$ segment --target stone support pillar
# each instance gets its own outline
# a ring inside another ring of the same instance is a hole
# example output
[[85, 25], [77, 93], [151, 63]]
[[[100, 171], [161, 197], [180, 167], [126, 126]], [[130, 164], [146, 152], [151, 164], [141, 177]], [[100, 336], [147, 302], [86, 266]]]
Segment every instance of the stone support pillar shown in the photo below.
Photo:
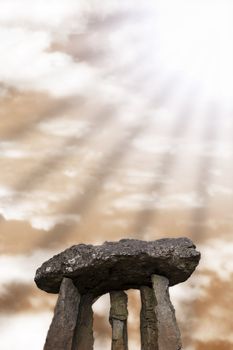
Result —
[[44, 347], [44, 350], [72, 350], [72, 342], [74, 331], [76, 325], [79, 308], [80, 296], [77, 289], [74, 285], [71, 279], [67, 278], [63, 278], [61, 285], [59, 294], [57, 302], [55, 307], [53, 319], [49, 329]]
[[170, 300], [169, 291], [169, 280], [165, 277], [157, 275], [152, 275], [152, 281], [155, 298], [155, 312], [157, 321], [158, 341], [158, 350], [180, 350], [182, 346], [181, 341], [179, 329], [176, 321], [175, 312], [174, 308]]
[[92, 295], [88, 294], [84, 295], [82, 295], [80, 302], [78, 318], [74, 334], [72, 349], [73, 350], [92, 350], [93, 348], [94, 343], [93, 330], [93, 314], [92, 305], [95, 300], [94, 300]]
[[111, 304], [109, 320], [112, 327], [112, 343], [111, 350], [128, 350], [128, 345], [127, 324], [128, 312], [127, 307], [127, 303], [128, 299], [126, 293], [122, 291], [114, 291], [110, 293], [110, 298]]
[[[192, 241], [184, 236], [180, 238], [166, 238], [153, 241], [143, 241], [132, 239], [123, 239], [118, 242], [106, 242], [102, 245], [97, 246], [81, 244], [73, 246], [56, 255], [42, 264], [36, 271], [35, 282], [39, 288], [49, 293], [59, 293], [54, 317], [48, 333], [44, 350], [93, 350], [93, 316], [92, 305], [94, 301], [93, 296], [100, 296], [110, 291], [111, 307], [109, 319], [112, 326], [112, 350], [128, 350], [127, 319], [128, 315], [127, 306], [127, 295], [122, 291], [126, 289], [135, 288], [141, 289], [142, 308], [141, 313], [141, 333], [143, 350], [181, 350], [180, 334], [175, 317], [175, 312], [169, 297], [168, 286], [183, 282], [189, 278], [199, 263], [200, 255]], [[144, 287], [149, 285], [151, 287], [150, 280], [152, 280], [153, 288]], [[61, 285], [62, 276], [64, 277]], [[152, 345], [155, 340], [154, 347]]]
[[155, 297], [154, 292], [152, 288], [145, 286], [140, 287], [141, 303], [140, 322], [141, 344], [141, 350], [159, 350], [157, 340], [158, 338], [157, 323], [155, 311]]

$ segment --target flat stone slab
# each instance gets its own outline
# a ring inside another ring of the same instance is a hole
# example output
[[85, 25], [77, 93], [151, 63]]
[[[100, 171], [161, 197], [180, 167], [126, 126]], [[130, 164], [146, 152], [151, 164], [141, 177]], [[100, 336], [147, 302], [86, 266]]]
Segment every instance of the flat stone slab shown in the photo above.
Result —
[[166, 238], [153, 241], [144, 241], [132, 239], [124, 239], [117, 242], [106, 242], [102, 245], [97, 246], [81, 244], [73, 246], [50, 259], [44, 263], [36, 272], [35, 281], [38, 287], [43, 290], [50, 293], [58, 293], [63, 277], [71, 278], [76, 286], [80, 294], [92, 293], [95, 297], [114, 290], [126, 290], [130, 288], [139, 288], [142, 286], [152, 286], [151, 280], [151, 276], [155, 274], [164, 276], [168, 278], [170, 287], [171, 286], [187, 280], [198, 264], [200, 259], [200, 254], [191, 240], [187, 238]]

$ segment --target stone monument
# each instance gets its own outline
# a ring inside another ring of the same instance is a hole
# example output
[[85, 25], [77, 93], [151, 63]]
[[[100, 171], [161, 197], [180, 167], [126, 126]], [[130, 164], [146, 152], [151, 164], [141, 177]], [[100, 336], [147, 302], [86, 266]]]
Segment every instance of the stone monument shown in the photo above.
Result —
[[102, 294], [109, 293], [111, 305], [109, 319], [112, 329], [112, 350], [128, 350], [127, 321], [128, 314], [127, 307], [127, 294], [123, 292], [131, 288], [140, 290], [141, 300], [140, 328], [141, 336], [141, 350], [178, 350], [182, 348], [179, 329], [175, 317], [175, 311], [171, 303], [169, 295], [169, 287], [187, 280], [198, 264], [200, 259], [200, 254], [191, 240], [187, 238], [168, 238], [152, 241], [145, 241], [130, 239], [124, 239], [117, 242], [106, 242], [102, 245], [97, 246], [81, 244], [73, 246], [48, 260], [36, 271], [35, 282], [39, 288], [50, 293], [59, 293], [53, 319], [49, 329], [43, 350], [92, 350], [94, 342], [93, 331], [93, 316], [92, 305]]

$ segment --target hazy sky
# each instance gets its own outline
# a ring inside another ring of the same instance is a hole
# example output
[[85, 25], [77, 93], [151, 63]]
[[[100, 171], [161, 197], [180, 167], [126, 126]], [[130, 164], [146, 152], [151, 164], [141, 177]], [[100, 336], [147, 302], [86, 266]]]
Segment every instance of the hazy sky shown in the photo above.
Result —
[[[202, 255], [201, 265], [189, 281], [171, 289], [171, 295], [175, 305], [182, 332], [185, 350], [230, 350], [233, 346], [233, 326], [231, 306], [233, 287], [232, 239], [233, 221], [233, 143], [232, 139], [233, 125], [233, 27], [232, 20], [233, 4], [229, 1], [160, 0], [156, 1], [73, 0], [57, 1], [0, 0], [1, 9], [0, 14], [0, 213], [0, 350], [25, 349], [42, 350], [56, 298], [36, 289], [33, 280], [36, 268], [52, 255], [73, 244], [84, 243], [100, 243], [125, 237], [151, 240], [166, 237], [188, 236], [195, 242]], [[96, 306], [96, 348], [102, 349], [109, 335], [108, 316], [108, 300], [106, 295]], [[130, 350], [139, 349], [138, 336], [138, 294], [130, 292]]]

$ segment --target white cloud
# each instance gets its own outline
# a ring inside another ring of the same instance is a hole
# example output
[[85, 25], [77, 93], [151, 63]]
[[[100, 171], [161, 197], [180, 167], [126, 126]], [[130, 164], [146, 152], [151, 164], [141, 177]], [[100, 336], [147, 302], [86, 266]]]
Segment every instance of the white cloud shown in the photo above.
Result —
[[210, 282], [210, 277], [199, 273], [194, 275], [196, 276], [192, 276], [189, 280], [184, 283], [178, 284], [174, 286], [169, 289], [172, 302], [173, 302], [176, 309], [178, 309], [180, 314], [182, 310], [182, 304], [183, 302], [187, 302], [191, 304], [193, 302], [197, 299], [199, 299], [206, 296], [206, 286], [207, 288]]
[[[2, 11], [0, 16], [1, 20], [10, 23], [14, 22], [16, 20], [24, 22], [29, 22], [43, 24], [47, 24], [56, 26], [61, 24], [64, 20], [68, 20], [73, 16], [80, 16], [86, 13], [94, 12], [98, 10], [107, 13], [113, 12], [119, 5], [119, 1], [114, 0], [110, 0], [106, 3], [101, 4], [96, 0], [80, 0], [78, 1], [74, 0], [62, 1], [58, 2], [55, 0], [41, 0], [40, 3], [34, 3], [29, 0], [21, 0], [21, 4], [16, 0], [1, 0]], [[130, 1], [126, 1], [119, 6], [126, 7], [128, 2]]]
[[27, 150], [21, 145], [15, 142], [0, 142], [0, 158], [5, 158], [18, 159], [25, 158], [31, 155], [31, 152]]
[[[159, 13], [157, 18], [158, 34], [161, 49], [159, 55], [165, 69], [171, 69], [179, 72], [193, 81], [198, 83], [199, 88], [209, 97], [213, 95], [216, 99], [221, 98], [229, 103], [232, 99], [232, 79], [233, 75], [232, 64], [233, 52], [231, 44], [233, 29], [231, 18], [231, 14], [233, 9], [232, 2], [228, 0], [204, 1], [182, 1], [161, 0], [156, 2], [158, 7]], [[219, 22], [219, 28], [216, 28], [216, 22]], [[208, 16], [208, 21], [205, 20]], [[196, 24], [198, 20], [198, 27]]]
[[58, 224], [72, 222], [72, 223], [76, 222], [77, 224], [80, 220], [80, 216], [79, 215], [71, 214], [59, 214], [55, 215], [45, 215], [41, 216], [37, 215], [37, 216], [31, 218], [30, 222], [33, 228], [40, 229], [48, 231]]
[[232, 188], [227, 187], [219, 185], [218, 185], [213, 184], [208, 187], [208, 192], [210, 196], [215, 196], [217, 195], [218, 197], [222, 195], [223, 196], [231, 196], [233, 195], [233, 191]]
[[[1, 0], [0, 22], [13, 25], [16, 22], [25, 25], [38, 25], [53, 29], [54, 30], [60, 29], [61, 25], [64, 32], [76, 29], [82, 30], [86, 23], [87, 17], [90, 14], [97, 13], [103, 17], [109, 14], [113, 14], [120, 10], [134, 10], [136, 5], [138, 10], [139, 8], [146, 9], [143, 0], [111, 0], [100, 2], [97, 0], [78, 0], [80, 1], [72, 0], [65, 1], [47, 0], [40, 0], [40, 2], [36, 3], [29, 0], [21, 0], [20, 3], [16, 0]], [[150, 0], [147, 7], [152, 8], [154, 7], [153, 1]]]
[[0, 79], [7, 85], [11, 85], [23, 90], [27, 89], [38, 90], [46, 90], [55, 95], [66, 95], [84, 92], [90, 84], [91, 80], [95, 80], [95, 73], [86, 63], [75, 63], [69, 55], [61, 52], [49, 52], [47, 50], [52, 42], [52, 37], [50, 33], [41, 30], [33, 31], [27, 29], [16, 27], [9, 28], [5, 27], [0, 27], [0, 39], [1, 43], [0, 50]]
[[107, 294], [105, 294], [98, 299], [97, 300], [93, 305], [93, 311], [101, 315], [106, 314], [108, 314], [110, 309], [110, 300], [108, 292]]
[[47, 331], [49, 327], [53, 313], [47, 312], [31, 314], [30, 313], [24, 314], [20, 314], [9, 316], [0, 316], [1, 350], [11, 350], [17, 348], [19, 350], [31, 349], [36, 350], [42, 350], [46, 337]]
[[33, 283], [34, 278], [36, 270], [45, 260], [49, 258], [55, 254], [55, 252], [50, 250], [38, 250], [31, 254], [25, 255], [0, 255], [0, 272], [1, 288], [5, 288], [3, 286], [13, 282], [18, 283], [16, 282], [23, 283]]
[[13, 191], [8, 187], [0, 186], [0, 198], [8, 197], [8, 196], [12, 195]]
[[151, 153], [156, 153], [160, 154], [161, 153], [165, 153], [169, 152], [170, 153], [174, 153], [175, 150], [174, 147], [177, 142], [176, 140], [172, 140], [167, 138], [159, 137], [156, 138], [152, 137], [144, 136], [143, 134], [143, 137], [136, 139], [133, 143], [134, 147], [140, 151]]
[[171, 178], [167, 178], [163, 176], [159, 170], [159, 166], [156, 173], [155, 168], [154, 171], [149, 171], [132, 169], [128, 169], [126, 173], [126, 176], [127, 186], [133, 185], [144, 186], [145, 189], [148, 185], [155, 183], [160, 183], [168, 185], [169, 184], [171, 184], [175, 181]]
[[78, 170], [76, 169], [70, 168], [63, 171], [64, 175], [70, 178], [75, 178], [78, 174]]
[[[94, 15], [103, 20], [107, 14], [117, 15], [118, 13], [139, 12], [141, 8], [149, 13], [153, 2], [145, 6], [142, 1], [120, 1], [110, 0], [100, 3], [96, 0], [71, 0], [67, 1], [43, 0], [37, 4], [28, 0], [23, 0], [19, 3], [15, 0], [3, 0], [1, 4], [0, 23], [0, 39], [1, 43], [0, 52], [0, 78], [3, 83], [24, 90], [44, 90], [55, 96], [64, 96], [78, 94], [85, 94], [87, 91], [95, 96], [98, 95], [115, 101], [119, 99], [121, 104], [125, 101], [129, 101], [128, 95], [132, 97], [127, 86], [123, 87], [123, 83], [114, 77], [115, 68], [128, 63], [131, 64], [144, 49], [145, 44], [144, 35], [152, 31], [147, 28], [148, 22], [144, 21], [143, 27], [146, 32], [137, 31], [138, 25], [137, 21], [124, 22], [124, 25], [118, 26], [109, 32], [105, 29], [104, 36], [107, 46], [108, 54], [101, 66], [97, 69], [87, 63], [74, 61], [72, 57], [62, 51], [48, 51], [54, 42], [62, 44], [66, 42], [69, 34], [84, 33], [87, 29], [86, 25], [90, 17]], [[97, 38], [96, 47], [101, 47], [101, 34]], [[140, 44], [135, 45], [135, 40], [131, 41], [134, 35], [137, 40], [140, 36]], [[134, 98], [134, 106], [139, 98]], [[116, 54], [118, 58], [116, 62], [115, 58]], [[119, 47], [121, 51], [119, 56]]]
[[149, 194], [145, 194], [141, 193], [137, 194], [131, 194], [123, 196], [121, 198], [114, 201], [113, 207], [119, 209], [137, 210], [142, 208], [147, 209], [160, 209], [167, 210], [171, 209], [182, 210], [192, 208], [200, 207], [203, 205], [202, 198], [198, 196], [195, 192], [185, 193], [179, 193], [172, 195], [165, 195], [161, 198], [156, 193]]
[[[111, 348], [111, 341], [110, 337], [109, 339], [98, 338], [96, 339], [95, 340], [95, 349], [98, 350], [107, 349]], [[131, 346], [130, 348], [134, 350], [133, 346], [132, 348]]]
[[208, 274], [208, 271], [213, 272], [213, 275], [217, 275], [220, 280], [228, 281], [231, 277], [233, 273], [233, 265], [232, 256], [233, 246], [233, 242], [222, 239], [209, 239], [206, 244], [202, 245], [198, 245], [197, 249], [201, 252], [201, 259], [199, 265], [197, 269], [198, 273], [193, 276], [186, 282], [175, 286], [170, 289], [171, 297], [177, 309], [179, 309], [179, 313], [182, 315], [181, 311], [180, 306], [182, 307], [182, 302], [187, 302], [192, 303], [195, 299], [199, 299], [203, 297], [206, 297], [207, 289], [211, 282], [212, 276]]
[[[20, 3], [16, 0], [1, 0], [1, 10], [0, 17], [1, 23], [13, 25], [17, 22], [21, 25], [28, 26], [30, 25], [35, 26], [45, 26], [45, 28], [56, 30], [62, 25], [65, 31], [67, 28], [71, 29], [75, 24], [76, 29], [79, 24], [81, 30], [83, 24], [85, 24], [85, 19], [79, 14], [88, 9], [88, 2], [71, 0], [67, 1], [46, 0], [42, 0], [38, 3], [33, 2], [29, 0], [21, 0]], [[79, 19], [77, 22], [77, 18]]]
[[[161, 154], [168, 153], [181, 156], [181, 155], [188, 156], [213, 157], [223, 159], [228, 159], [232, 157], [232, 148], [230, 142], [224, 142], [221, 140], [213, 142], [209, 142], [205, 140], [204, 142], [197, 141], [193, 141], [182, 137], [177, 138], [170, 135], [170, 137], [149, 137], [144, 135], [140, 138], [136, 139], [133, 143], [134, 146], [137, 150], [149, 153]], [[175, 122], [175, 120], [172, 121]]]
[[68, 214], [54, 212], [54, 207], [55, 203], [59, 203], [71, 198], [74, 194], [73, 188], [68, 189], [64, 192], [50, 192], [46, 191], [18, 192], [8, 187], [0, 186], [0, 196], [1, 200], [0, 205], [0, 213], [4, 218], [6, 220], [16, 220], [29, 222], [31, 226], [37, 229], [50, 230], [57, 224], [71, 222], [79, 222], [81, 217], [77, 214]]
[[77, 137], [77, 138], [81, 136], [87, 132], [90, 126], [90, 125], [87, 121], [74, 118], [73, 119], [68, 116], [60, 116], [60, 117], [53, 119], [49, 121], [39, 123], [38, 126], [39, 130], [40, 130], [46, 133], [58, 136], [67, 137]]
[[200, 269], [208, 269], [217, 273], [220, 279], [227, 280], [233, 273], [233, 261], [232, 257], [233, 247], [233, 241], [227, 241], [223, 238], [209, 240], [205, 245], [201, 245], [197, 248], [202, 252], [202, 256], [200, 264]]

